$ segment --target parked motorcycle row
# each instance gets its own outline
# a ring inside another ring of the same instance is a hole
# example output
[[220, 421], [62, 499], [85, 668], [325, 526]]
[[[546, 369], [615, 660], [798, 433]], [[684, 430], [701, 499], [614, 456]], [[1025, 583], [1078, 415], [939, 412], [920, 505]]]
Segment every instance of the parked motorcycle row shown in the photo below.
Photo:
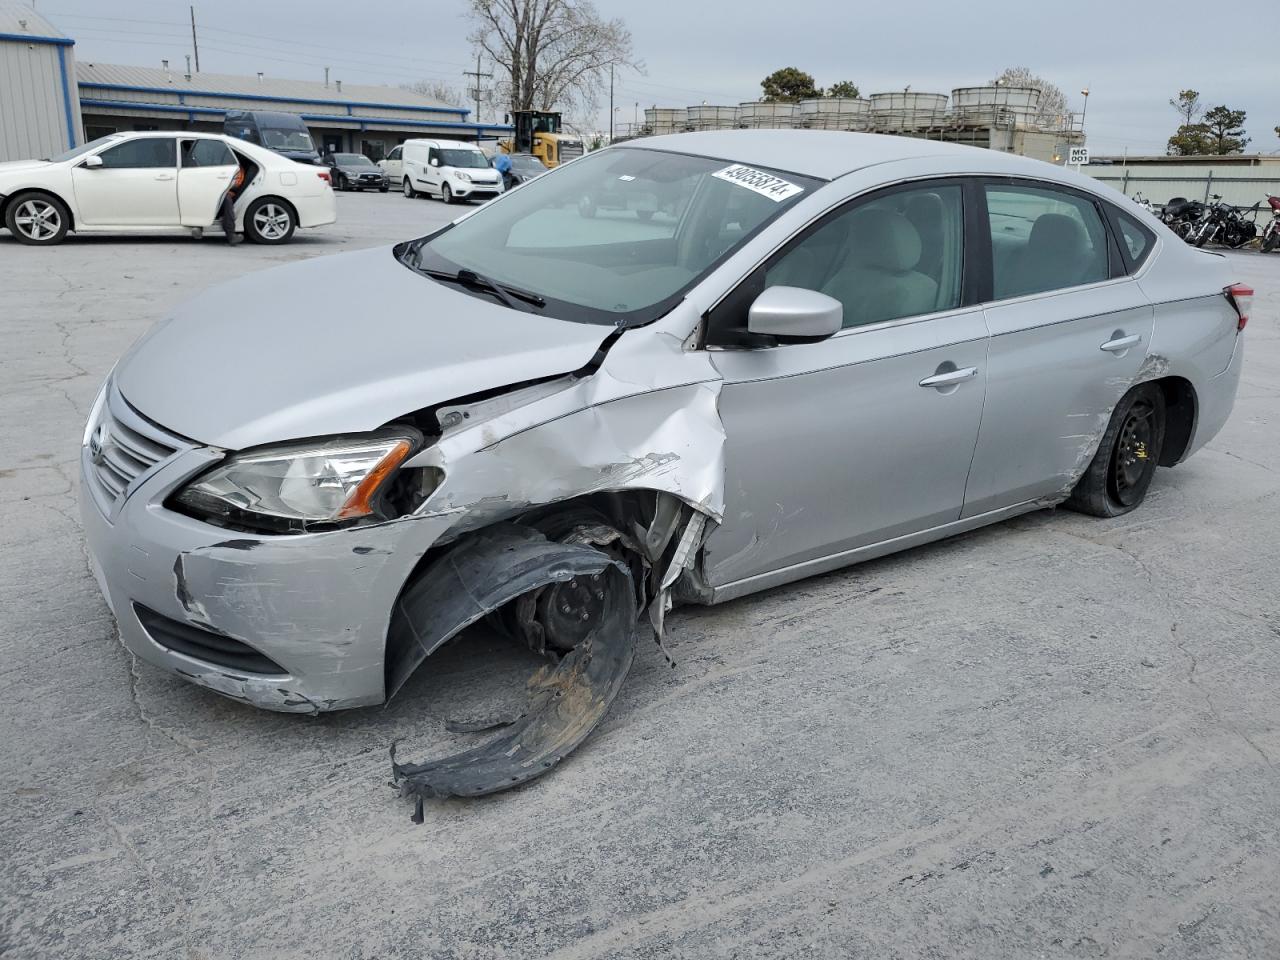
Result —
[[1259, 239], [1261, 251], [1265, 253], [1280, 249], [1280, 196], [1268, 196], [1266, 201], [1273, 215], [1260, 231], [1256, 220], [1261, 208], [1261, 201], [1243, 211], [1222, 202], [1221, 195], [1214, 194], [1208, 203], [1176, 197], [1162, 207], [1156, 208], [1139, 194], [1134, 197], [1135, 201], [1158, 217], [1186, 242], [1200, 248], [1211, 243], [1237, 250]]

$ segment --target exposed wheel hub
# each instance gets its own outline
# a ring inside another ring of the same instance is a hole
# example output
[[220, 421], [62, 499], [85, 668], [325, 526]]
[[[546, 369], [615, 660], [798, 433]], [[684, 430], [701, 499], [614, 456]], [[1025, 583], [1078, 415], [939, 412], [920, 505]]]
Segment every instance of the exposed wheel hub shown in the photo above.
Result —
[[1153, 409], [1149, 403], [1138, 403], [1129, 411], [1119, 433], [1112, 461], [1112, 479], [1116, 498], [1124, 505], [1129, 505], [1140, 495], [1143, 479], [1155, 464], [1151, 457], [1151, 447], [1153, 436], [1152, 419]]

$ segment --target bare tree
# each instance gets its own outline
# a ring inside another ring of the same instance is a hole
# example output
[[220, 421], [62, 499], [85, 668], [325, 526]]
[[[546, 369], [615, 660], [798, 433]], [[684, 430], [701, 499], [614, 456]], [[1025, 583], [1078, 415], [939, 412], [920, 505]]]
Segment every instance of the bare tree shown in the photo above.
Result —
[[496, 63], [499, 75], [495, 97], [509, 102], [511, 110], [556, 109], [581, 116], [595, 111], [602, 90], [607, 90], [610, 66], [644, 70], [633, 58], [631, 35], [621, 19], [603, 20], [590, 0], [471, 0], [469, 15], [474, 27], [469, 39]]
[[401, 88], [449, 106], [464, 105], [467, 101], [459, 89], [442, 80], [435, 79], [429, 80], [424, 79], [412, 83], [402, 84]]
[[1018, 86], [1035, 88], [1041, 92], [1036, 120], [1038, 126], [1050, 128], [1060, 126], [1063, 120], [1069, 113], [1067, 98], [1061, 89], [1052, 83], [1034, 74], [1027, 66], [1007, 68], [991, 82], [1003, 86]]

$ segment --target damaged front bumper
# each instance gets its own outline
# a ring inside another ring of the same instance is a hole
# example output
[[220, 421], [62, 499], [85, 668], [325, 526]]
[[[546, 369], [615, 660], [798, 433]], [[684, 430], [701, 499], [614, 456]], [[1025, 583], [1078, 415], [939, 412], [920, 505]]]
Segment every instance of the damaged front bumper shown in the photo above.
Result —
[[[388, 622], [398, 594], [424, 552], [451, 525], [451, 517], [410, 517], [387, 523], [312, 534], [273, 536], [239, 534], [171, 511], [162, 504], [174, 491], [220, 458], [220, 453], [168, 435], [164, 441], [174, 452], [132, 480], [117, 496], [100, 483], [102, 447], [84, 446], [81, 459], [80, 510], [93, 571], [119, 626], [121, 640], [130, 651], [150, 663], [224, 695], [269, 710], [307, 713], [377, 704], [385, 700], [384, 657]], [[140, 420], [114, 391], [108, 399], [114, 429], [123, 437], [156, 437], [156, 427]]]

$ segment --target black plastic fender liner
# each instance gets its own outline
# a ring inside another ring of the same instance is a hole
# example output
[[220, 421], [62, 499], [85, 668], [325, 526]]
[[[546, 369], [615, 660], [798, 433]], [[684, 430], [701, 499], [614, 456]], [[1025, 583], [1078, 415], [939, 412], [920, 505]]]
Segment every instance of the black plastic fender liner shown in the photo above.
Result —
[[627, 573], [619, 562], [592, 547], [554, 542], [532, 528], [512, 523], [499, 523], [471, 534], [433, 563], [399, 598], [391, 619], [386, 652], [386, 700], [390, 700], [424, 659], [459, 632], [505, 604], [530, 591], [557, 582], [567, 582], [578, 576], [599, 574], [612, 565]]
[[416, 764], [396, 762], [394, 744], [391, 751], [393, 774], [402, 795], [422, 797], [478, 796], [511, 788], [546, 773], [585, 740], [602, 719], [620, 689], [634, 658], [638, 613], [631, 575], [625, 564], [592, 547], [551, 541], [533, 529], [514, 524], [499, 524], [476, 533], [436, 561], [403, 595], [397, 607], [388, 644], [388, 687], [393, 694], [422, 660], [451, 637], [497, 608], [525, 594], [581, 576], [600, 575], [603, 599], [589, 634], [556, 664], [543, 666], [528, 681], [528, 705], [522, 716], [488, 743], [443, 759]]

